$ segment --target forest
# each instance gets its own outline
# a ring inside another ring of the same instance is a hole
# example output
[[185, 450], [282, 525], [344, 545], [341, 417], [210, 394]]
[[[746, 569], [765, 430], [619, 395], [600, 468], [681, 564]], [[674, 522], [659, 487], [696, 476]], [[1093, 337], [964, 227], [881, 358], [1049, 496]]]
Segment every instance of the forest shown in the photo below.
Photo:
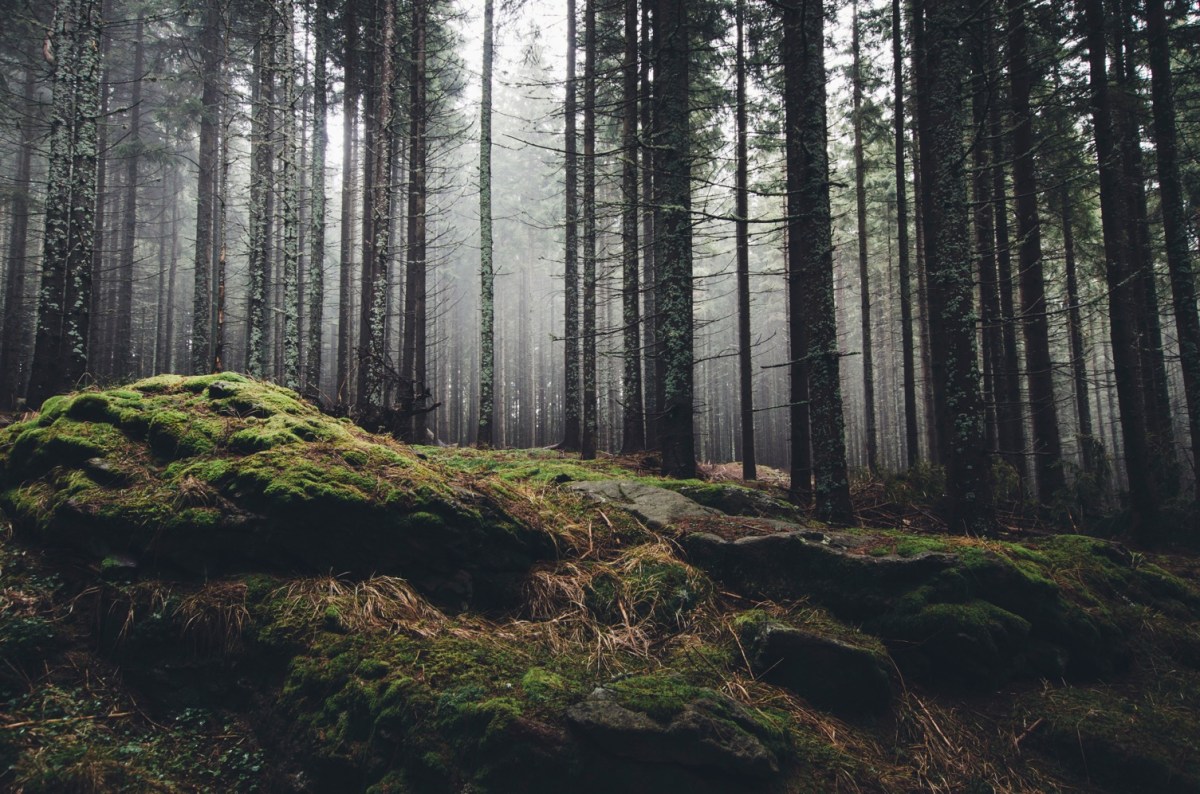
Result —
[[1200, 786], [1200, 331], [1195, 265], [1200, 257], [1200, 6], [1174, 0], [0, 0], [0, 788], [24, 791], [1196, 791]]

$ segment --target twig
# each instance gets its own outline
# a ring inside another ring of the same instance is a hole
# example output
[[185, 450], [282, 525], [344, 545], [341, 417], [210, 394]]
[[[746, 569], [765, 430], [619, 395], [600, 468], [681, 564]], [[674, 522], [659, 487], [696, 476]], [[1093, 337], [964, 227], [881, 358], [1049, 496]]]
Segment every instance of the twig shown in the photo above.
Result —
[[125, 712], [115, 712], [107, 714], [70, 717], [54, 718], [42, 720], [28, 720], [11, 723], [4, 725], [0, 725], [0, 730], [9, 730], [36, 725], [44, 725], [77, 721], [83, 721], [124, 718], [133, 715], [134, 711], [127, 711]]

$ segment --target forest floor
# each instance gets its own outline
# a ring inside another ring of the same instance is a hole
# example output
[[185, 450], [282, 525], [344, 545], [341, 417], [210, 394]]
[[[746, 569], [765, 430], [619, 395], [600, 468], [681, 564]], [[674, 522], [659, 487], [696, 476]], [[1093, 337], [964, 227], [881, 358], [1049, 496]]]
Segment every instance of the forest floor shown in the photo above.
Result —
[[407, 446], [322, 415], [288, 391], [230, 374], [197, 378], [157, 377], [122, 388], [59, 397], [0, 431], [0, 788], [21, 791], [653, 791], [728, 792], [1198, 791], [1200, 782], [1200, 558], [1157, 553], [1013, 519], [1003, 539], [956, 538], [942, 532], [929, 505], [937, 483], [922, 473], [858, 487], [859, 528], [825, 527], [787, 503], [780, 473], [744, 484], [729, 467], [706, 467], [703, 480], [664, 480], [641, 458], [579, 459], [548, 450], [502, 451]]

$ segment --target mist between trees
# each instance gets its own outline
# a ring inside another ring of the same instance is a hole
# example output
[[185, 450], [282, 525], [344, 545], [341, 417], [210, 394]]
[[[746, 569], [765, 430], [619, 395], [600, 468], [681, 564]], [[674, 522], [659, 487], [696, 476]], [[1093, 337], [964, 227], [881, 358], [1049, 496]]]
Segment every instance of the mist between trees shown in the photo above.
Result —
[[0, 408], [33, 410], [50, 394], [162, 372], [243, 371], [287, 385], [333, 411], [413, 441], [644, 455], [645, 465], [692, 477], [699, 462], [741, 462], [742, 475], [789, 478], [793, 495], [833, 522], [851, 519], [851, 485], [913, 468], [944, 467], [946, 520], [958, 530], [990, 532], [997, 504], [1035, 502], [1073, 516], [1125, 510], [1135, 531], [1151, 531], [1165, 506], [1191, 506], [1200, 440], [1200, 332], [1193, 276], [1200, 210], [1200, 14], [1192, 3], [1118, 2], [719, 0], [501, 0], [61, 0], [57, 5], [7, 2], [0, 42], [0, 238], [3, 260]]

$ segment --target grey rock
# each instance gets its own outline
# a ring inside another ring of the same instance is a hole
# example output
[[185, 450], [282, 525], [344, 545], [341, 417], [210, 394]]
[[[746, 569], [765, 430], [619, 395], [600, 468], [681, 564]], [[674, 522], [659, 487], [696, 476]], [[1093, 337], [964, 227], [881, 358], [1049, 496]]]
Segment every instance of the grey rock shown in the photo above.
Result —
[[603, 480], [599, 481], [587, 481], [570, 484], [568, 488], [599, 504], [614, 504], [630, 512], [654, 529], [664, 529], [683, 520], [723, 515], [719, 511], [703, 506], [679, 493], [655, 486], [628, 480]]

